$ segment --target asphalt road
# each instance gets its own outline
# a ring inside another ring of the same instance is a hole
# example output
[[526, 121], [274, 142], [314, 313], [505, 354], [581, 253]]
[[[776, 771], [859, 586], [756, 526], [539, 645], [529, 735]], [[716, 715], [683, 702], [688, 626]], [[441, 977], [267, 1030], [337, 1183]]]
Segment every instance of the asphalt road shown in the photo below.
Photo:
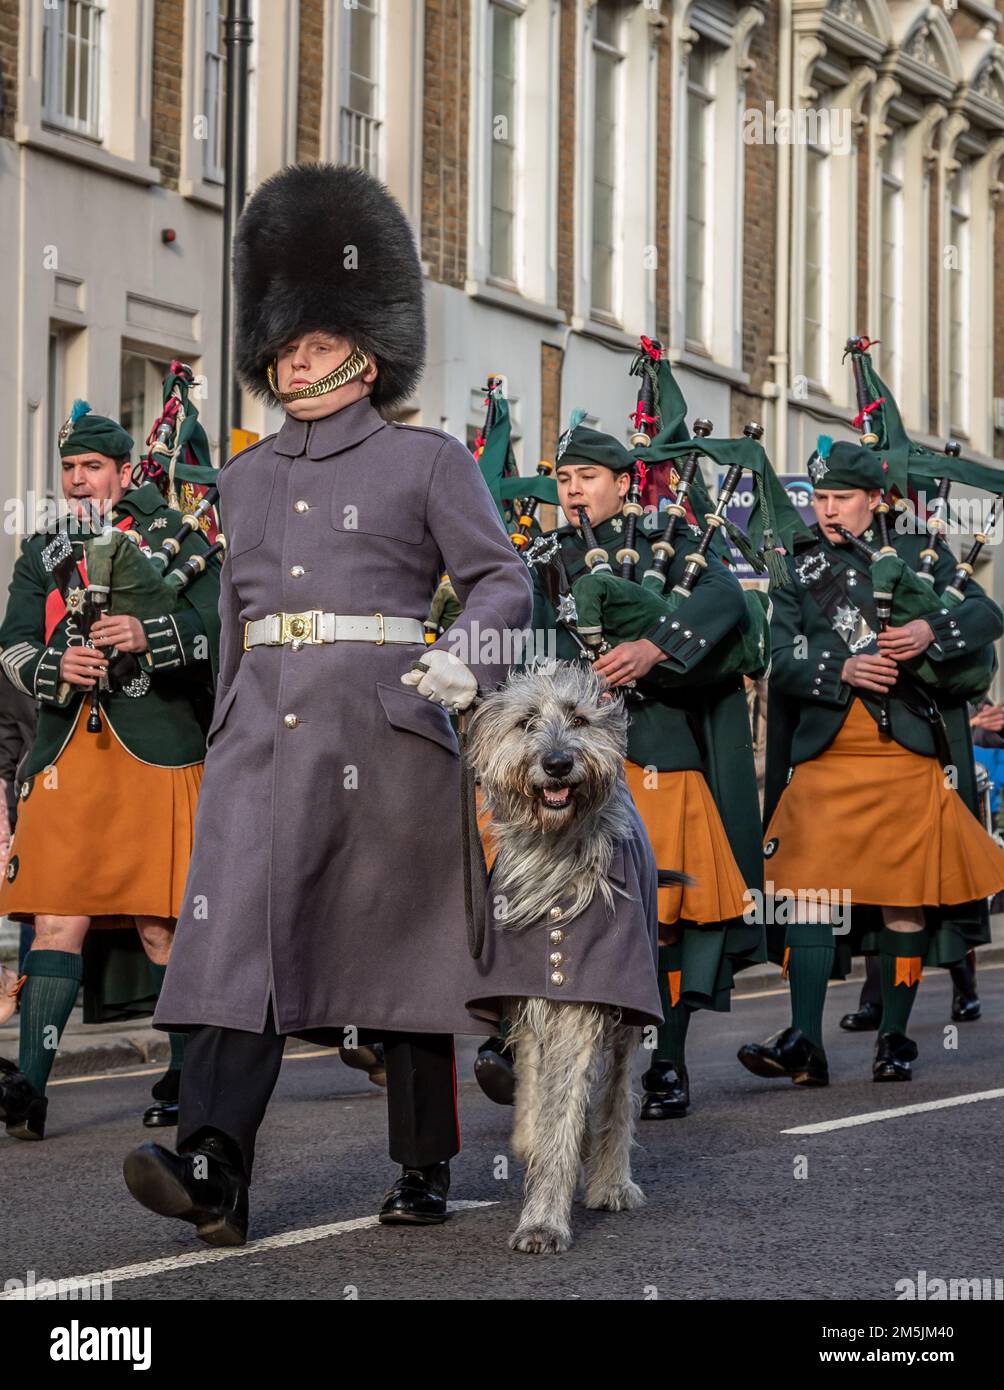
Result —
[[[650, 1200], [639, 1213], [603, 1214], [576, 1209], [574, 1248], [557, 1258], [510, 1253], [505, 1246], [520, 1207], [521, 1168], [506, 1156], [509, 1114], [486, 1100], [470, 1077], [471, 1044], [463, 1044], [461, 1074], [463, 1153], [454, 1163], [451, 1197], [471, 1204], [438, 1229], [381, 1228], [369, 1222], [393, 1173], [386, 1156], [384, 1096], [330, 1055], [287, 1057], [259, 1142], [252, 1206], [251, 1243], [241, 1251], [211, 1251], [185, 1225], [159, 1219], [132, 1202], [121, 1179], [121, 1158], [135, 1144], [153, 1136], [137, 1122], [148, 1097], [150, 1074], [67, 1079], [50, 1089], [49, 1136], [41, 1145], [0, 1138], [0, 1279], [56, 1278], [112, 1271], [114, 1299], [531, 1298], [535, 1299], [894, 1298], [902, 1278], [1001, 1278], [1000, 1192], [1004, 1115], [1004, 967], [981, 972], [984, 1019], [958, 1028], [958, 1049], [944, 1047], [951, 989], [946, 974], [933, 970], [923, 984], [909, 1029], [922, 1049], [912, 1084], [877, 1086], [869, 1079], [874, 1035], [843, 1035], [836, 1020], [856, 1000], [857, 986], [831, 986], [825, 1019], [832, 1081], [828, 1090], [804, 1090], [751, 1077], [734, 1059], [741, 1042], [761, 1039], [787, 1022], [785, 992], [739, 996], [730, 1016], [699, 1015], [691, 1028], [690, 1066], [694, 1104], [686, 1119], [640, 1126], [634, 1173]], [[999, 1096], [807, 1135], [785, 1130], [994, 1091]]]

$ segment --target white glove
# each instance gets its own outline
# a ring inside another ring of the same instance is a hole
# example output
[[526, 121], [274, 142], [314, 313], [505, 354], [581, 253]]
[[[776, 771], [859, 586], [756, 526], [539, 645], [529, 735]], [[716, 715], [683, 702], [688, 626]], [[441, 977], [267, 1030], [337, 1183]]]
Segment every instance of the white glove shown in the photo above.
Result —
[[403, 674], [400, 679], [403, 684], [417, 687], [418, 693], [455, 711], [465, 710], [474, 700], [478, 689], [478, 682], [472, 671], [452, 653], [442, 649], [435, 648], [429, 650], [415, 668]]

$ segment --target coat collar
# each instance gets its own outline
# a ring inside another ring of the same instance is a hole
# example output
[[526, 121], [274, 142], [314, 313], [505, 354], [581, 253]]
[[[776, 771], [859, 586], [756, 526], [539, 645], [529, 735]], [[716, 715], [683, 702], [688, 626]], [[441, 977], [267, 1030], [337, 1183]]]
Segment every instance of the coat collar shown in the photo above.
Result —
[[385, 422], [372, 405], [369, 397], [364, 397], [329, 415], [313, 421], [298, 420], [288, 415], [276, 437], [274, 448], [277, 453], [289, 457], [295, 457], [305, 454], [312, 459], [322, 459], [356, 446], [377, 430], [383, 427]]
[[128, 513], [134, 515], [138, 513], [150, 515], [167, 508], [167, 504], [156, 483], [148, 482], [137, 487], [127, 490], [116, 505], [115, 514]]

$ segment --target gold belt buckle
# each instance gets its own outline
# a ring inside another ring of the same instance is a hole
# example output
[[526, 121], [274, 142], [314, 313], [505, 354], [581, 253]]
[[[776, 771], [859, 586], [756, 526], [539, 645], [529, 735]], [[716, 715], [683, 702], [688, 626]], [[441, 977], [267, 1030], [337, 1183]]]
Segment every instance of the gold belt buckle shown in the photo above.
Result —
[[380, 635], [378, 639], [375, 639], [375, 645], [384, 645], [386, 640], [385, 633], [384, 616], [378, 612], [373, 615], [378, 620], [379, 626], [379, 631]]
[[281, 643], [292, 642], [299, 644], [314, 644], [316, 640], [314, 634], [314, 611], [291, 614], [281, 613]]

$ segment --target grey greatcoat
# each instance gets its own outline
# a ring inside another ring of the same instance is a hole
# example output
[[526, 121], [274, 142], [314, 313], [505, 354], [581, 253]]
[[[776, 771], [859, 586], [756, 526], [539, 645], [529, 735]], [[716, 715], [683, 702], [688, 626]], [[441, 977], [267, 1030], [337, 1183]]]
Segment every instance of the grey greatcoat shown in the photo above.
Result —
[[449, 715], [398, 679], [425, 650], [424, 645], [354, 642], [243, 648], [244, 622], [275, 612], [327, 611], [424, 619], [441, 572], [448, 570], [465, 612], [436, 645], [454, 652], [460, 631], [497, 644], [458, 652], [487, 690], [507, 674], [501, 634], [527, 626], [531, 611], [531, 578], [507, 537], [478, 466], [460, 442], [438, 431], [386, 423], [365, 398], [310, 424], [288, 417], [280, 430], [233, 458], [220, 474], [221, 507], [230, 546], [222, 575], [220, 676], [197, 815], [194, 849], [170, 964], [154, 1020], [164, 1030], [210, 1025], [262, 1032], [271, 998], [279, 1033], [335, 1027], [426, 1032], [485, 1032], [463, 1007], [478, 978], [467, 948], [463, 893], [458, 748]]
[[512, 931], [493, 919], [494, 897], [490, 875], [487, 893], [485, 947], [476, 968], [481, 982], [467, 1002], [474, 1014], [497, 1023], [507, 998], [540, 997], [559, 1002], [592, 1003], [621, 1007], [623, 1023], [633, 1026], [663, 1023], [657, 978], [658, 934], [657, 865], [647, 833], [633, 802], [628, 801], [634, 831], [616, 844], [607, 877], [613, 888], [614, 911], [611, 915], [599, 892], [580, 915], [567, 919], [559, 900], [539, 922]]

